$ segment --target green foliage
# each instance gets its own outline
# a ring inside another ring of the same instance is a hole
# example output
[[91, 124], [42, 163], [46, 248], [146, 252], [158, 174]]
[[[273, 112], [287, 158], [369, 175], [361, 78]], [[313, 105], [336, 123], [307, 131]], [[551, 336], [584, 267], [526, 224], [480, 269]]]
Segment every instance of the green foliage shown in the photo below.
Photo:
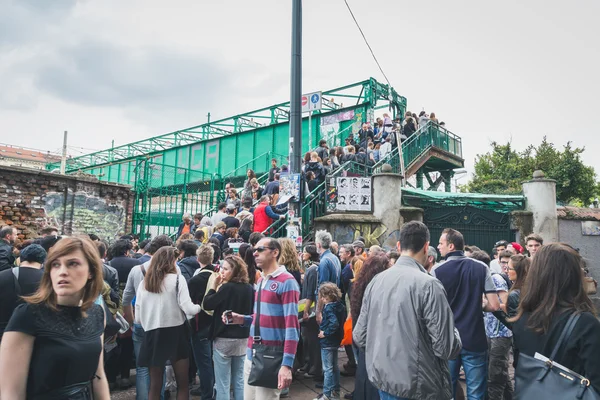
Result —
[[536, 147], [532, 145], [520, 152], [513, 149], [511, 142], [504, 144], [492, 142], [492, 150], [485, 154], [476, 155], [474, 177], [469, 183], [461, 187], [462, 191], [468, 192], [498, 194], [520, 194], [522, 189], [521, 184], [525, 181], [530, 180], [534, 171], [538, 169], [542, 170], [548, 178], [556, 180], [557, 199], [560, 203], [571, 204], [589, 205], [600, 193], [600, 183], [596, 181], [596, 174], [593, 167], [584, 165], [581, 159], [581, 155], [585, 149], [572, 146], [570, 142], [563, 146], [563, 151], [559, 150], [544, 137], [543, 141]]

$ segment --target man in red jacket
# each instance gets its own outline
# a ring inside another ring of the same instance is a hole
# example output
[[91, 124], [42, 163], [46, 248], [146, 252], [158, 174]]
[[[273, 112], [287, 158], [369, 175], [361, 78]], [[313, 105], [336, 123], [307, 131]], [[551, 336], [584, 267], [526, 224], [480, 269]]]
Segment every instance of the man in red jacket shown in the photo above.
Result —
[[274, 212], [270, 205], [270, 196], [266, 195], [260, 198], [259, 204], [256, 208], [254, 212], [254, 232], [264, 232], [275, 220], [280, 219], [284, 219], [286, 215], [281, 215]]

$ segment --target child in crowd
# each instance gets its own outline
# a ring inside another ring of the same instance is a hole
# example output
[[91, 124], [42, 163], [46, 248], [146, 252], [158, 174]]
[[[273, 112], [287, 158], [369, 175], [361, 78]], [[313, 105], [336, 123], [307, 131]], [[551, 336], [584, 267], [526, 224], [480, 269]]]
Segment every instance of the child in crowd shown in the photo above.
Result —
[[346, 311], [344, 306], [341, 301], [341, 292], [335, 283], [328, 282], [322, 284], [319, 289], [318, 297], [323, 306], [322, 311], [322, 320], [319, 334], [322, 359], [322, 365], [324, 376], [323, 393], [316, 398], [322, 400], [336, 399], [339, 398], [340, 386], [340, 372], [338, 364], [338, 349], [340, 346], [343, 335], [343, 326], [346, 319]]

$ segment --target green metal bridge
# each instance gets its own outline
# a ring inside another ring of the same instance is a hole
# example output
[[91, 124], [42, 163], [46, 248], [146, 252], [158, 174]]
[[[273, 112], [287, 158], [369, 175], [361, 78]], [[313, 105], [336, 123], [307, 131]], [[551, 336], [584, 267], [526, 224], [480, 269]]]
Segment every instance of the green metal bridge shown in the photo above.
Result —
[[[133, 219], [134, 232], [144, 234], [171, 234], [180, 223], [182, 214], [201, 212], [209, 215], [214, 212], [218, 202], [224, 200], [224, 185], [230, 182], [241, 188], [248, 168], [255, 171], [261, 184], [266, 183], [271, 158], [278, 159], [278, 165], [287, 164], [289, 149], [289, 102], [203, 124], [67, 160], [67, 173], [85, 173], [94, 175], [101, 181], [131, 185], [136, 194]], [[309, 144], [309, 118], [302, 120], [302, 152], [313, 150], [321, 139], [327, 140], [329, 146], [343, 145], [343, 141], [349, 134], [358, 132], [363, 122], [375, 120], [375, 111], [387, 112], [394, 117], [403, 117], [408, 102], [392, 88], [371, 79], [323, 92], [323, 109], [313, 113], [310, 129], [314, 142]], [[431, 182], [429, 172], [441, 172], [440, 179], [449, 182], [453, 169], [463, 167], [461, 139], [437, 124], [429, 124], [423, 127], [402, 144], [402, 158], [406, 178], [416, 174], [418, 186], [422, 187], [424, 176]], [[374, 166], [360, 169], [364, 175], [379, 172], [385, 163], [392, 165], [393, 170], [400, 172], [400, 150], [396, 149]], [[305, 223], [325, 212], [315, 199], [322, 198], [321, 194], [311, 193], [305, 197], [312, 210]], [[337, 169], [336, 173], [361, 167], [349, 164]], [[59, 163], [47, 164], [47, 170], [59, 169]]]

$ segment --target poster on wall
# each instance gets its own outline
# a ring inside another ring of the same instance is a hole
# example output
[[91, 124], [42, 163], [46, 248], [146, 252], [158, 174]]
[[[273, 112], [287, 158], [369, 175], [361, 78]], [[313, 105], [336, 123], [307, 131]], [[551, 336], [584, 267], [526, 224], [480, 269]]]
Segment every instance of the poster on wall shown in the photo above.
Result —
[[286, 202], [293, 198], [300, 199], [300, 174], [284, 174], [280, 176], [279, 187], [279, 200], [278, 205]]
[[582, 235], [585, 236], [600, 236], [600, 221], [583, 221], [581, 222], [582, 226]]
[[371, 178], [355, 177], [338, 177], [336, 183], [337, 202], [335, 204], [335, 209], [338, 211], [372, 211], [372, 201]]

